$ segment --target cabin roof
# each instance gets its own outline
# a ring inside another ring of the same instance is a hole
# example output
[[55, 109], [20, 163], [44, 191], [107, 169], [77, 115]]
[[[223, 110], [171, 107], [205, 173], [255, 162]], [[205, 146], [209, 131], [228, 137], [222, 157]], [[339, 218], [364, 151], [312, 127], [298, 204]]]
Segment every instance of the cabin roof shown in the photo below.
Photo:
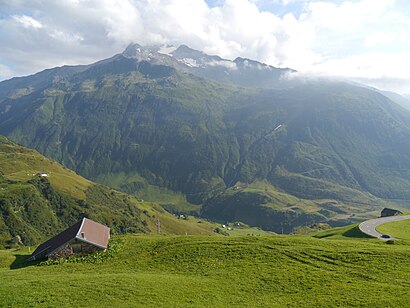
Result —
[[385, 208], [381, 211], [384, 212], [382, 211], [386, 212], [390, 212], [403, 213], [399, 210], [398, 210], [390, 208]]
[[38, 246], [29, 259], [29, 260], [33, 260], [44, 257], [48, 257], [46, 256], [60, 247], [74, 240], [82, 241], [93, 245], [102, 249], [106, 249], [107, 247], [110, 236], [110, 228], [101, 224], [86, 218], [83, 218], [68, 228], [45, 242]]

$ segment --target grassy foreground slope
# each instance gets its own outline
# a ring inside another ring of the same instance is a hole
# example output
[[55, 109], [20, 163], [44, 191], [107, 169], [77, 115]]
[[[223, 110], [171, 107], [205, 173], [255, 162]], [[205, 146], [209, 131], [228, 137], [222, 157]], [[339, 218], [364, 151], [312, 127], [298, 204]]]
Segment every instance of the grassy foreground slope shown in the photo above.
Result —
[[390, 245], [374, 240], [335, 240], [317, 239], [305, 236], [237, 237], [184, 237], [132, 236], [128, 235], [114, 238], [123, 245], [113, 256], [100, 264], [70, 263], [48, 266], [33, 266], [11, 270], [26, 255], [25, 251], [0, 251], [0, 279], [2, 283], [0, 290], [0, 302], [8, 306], [75, 306], [156, 307], [160, 306], [177, 307], [192, 306], [217, 307], [228, 305], [276, 307], [358, 306], [381, 307], [405, 307], [409, 302], [410, 244], [403, 241], [398, 245]]

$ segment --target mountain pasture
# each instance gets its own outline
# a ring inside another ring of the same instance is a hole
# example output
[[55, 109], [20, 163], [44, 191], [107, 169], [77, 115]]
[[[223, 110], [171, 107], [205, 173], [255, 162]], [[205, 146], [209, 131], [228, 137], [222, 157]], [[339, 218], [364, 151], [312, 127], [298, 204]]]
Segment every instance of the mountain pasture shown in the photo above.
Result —
[[288, 306], [300, 307], [311, 306], [340, 306], [405, 307], [410, 300], [408, 279], [410, 250], [409, 242], [403, 241], [399, 244], [389, 245], [381, 241], [370, 239], [354, 239], [338, 240], [318, 239], [307, 236], [217, 237], [201, 236], [144, 236], [127, 235], [113, 238], [122, 245], [111, 257], [90, 264], [86, 259], [75, 262], [63, 262], [57, 265], [29, 266], [21, 261], [28, 256], [28, 249], [0, 251], [0, 277], [2, 284], [0, 291], [0, 301], [7, 306], [85, 306], [89, 307], [105, 305], [120, 307], [131, 306], [147, 307], [170, 306], [209, 306], [216, 307], [228, 305], [281, 307]]
[[405, 220], [403, 221], [392, 222], [384, 224], [383, 224], [377, 227], [376, 229], [379, 233], [386, 234], [387, 234], [395, 238], [400, 239], [410, 240], [410, 220]]

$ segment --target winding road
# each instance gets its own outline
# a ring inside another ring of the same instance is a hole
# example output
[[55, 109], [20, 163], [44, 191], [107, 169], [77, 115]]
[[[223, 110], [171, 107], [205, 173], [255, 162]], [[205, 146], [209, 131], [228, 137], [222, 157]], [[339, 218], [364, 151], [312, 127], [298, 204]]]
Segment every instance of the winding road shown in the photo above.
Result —
[[381, 240], [385, 240], [394, 239], [393, 237], [387, 238], [382, 238], [382, 234], [381, 234], [375, 230], [379, 225], [390, 222], [400, 221], [408, 219], [410, 219], [410, 215], [406, 215], [404, 216], [391, 216], [368, 220], [361, 223], [360, 222], [359, 228], [362, 232], [372, 237], [373, 237], [377, 238]]

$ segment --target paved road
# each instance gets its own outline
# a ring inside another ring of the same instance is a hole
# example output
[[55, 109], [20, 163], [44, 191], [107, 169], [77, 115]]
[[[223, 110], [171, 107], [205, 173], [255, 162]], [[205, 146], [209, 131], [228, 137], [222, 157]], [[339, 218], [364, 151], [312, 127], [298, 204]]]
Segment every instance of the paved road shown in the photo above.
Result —
[[380, 236], [383, 235], [376, 231], [376, 227], [377, 227], [382, 224], [390, 222], [399, 221], [403, 220], [410, 219], [410, 215], [406, 215], [404, 216], [393, 216], [380, 218], [369, 220], [363, 222], [359, 225], [359, 229], [364, 233], [370, 236], [384, 240], [395, 239], [393, 238], [389, 238], [385, 239]]

